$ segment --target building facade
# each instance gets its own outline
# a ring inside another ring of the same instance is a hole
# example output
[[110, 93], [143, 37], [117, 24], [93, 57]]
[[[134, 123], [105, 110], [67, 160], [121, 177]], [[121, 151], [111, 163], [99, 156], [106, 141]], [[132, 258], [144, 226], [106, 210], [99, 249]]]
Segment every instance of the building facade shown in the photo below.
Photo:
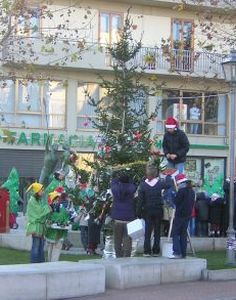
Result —
[[[151, 123], [152, 135], [156, 142], [156, 147], [161, 150], [161, 143], [164, 132], [164, 122], [167, 116], [174, 116], [178, 121], [180, 126], [188, 135], [191, 145], [185, 169], [189, 177], [196, 181], [203, 180], [205, 189], [211, 194], [215, 192], [221, 193], [222, 182], [227, 173], [228, 141], [229, 120], [228, 115], [229, 104], [228, 87], [224, 82], [221, 64], [223, 56], [220, 46], [217, 52], [211, 53], [201, 48], [199, 42], [208, 39], [201, 33], [197, 5], [189, 5], [182, 9], [173, 1], [140, 0], [130, 1], [87, 1], [85, 6], [69, 6], [68, 1], [56, 0], [45, 6], [34, 0], [26, 4], [31, 6], [31, 11], [11, 19], [15, 29], [2, 46], [0, 98], [0, 154], [1, 160], [0, 177], [5, 179], [13, 166], [17, 168], [22, 178], [35, 178], [39, 176], [42, 164], [45, 144], [48, 137], [61, 145], [67, 143], [83, 157], [93, 159], [96, 152], [98, 134], [92, 127], [91, 119], [96, 117], [94, 110], [88, 103], [87, 92], [96, 100], [106, 96], [106, 91], [99, 86], [99, 74], [106, 78], [112, 78], [112, 60], [106, 49], [107, 45], [117, 42], [128, 8], [133, 22], [133, 38], [142, 41], [142, 46], [133, 63], [144, 69], [145, 75], [143, 80], [147, 82], [154, 81], [158, 87], [156, 95], [148, 98], [148, 109], [151, 114], [159, 104], [158, 116]], [[220, 7], [216, 12], [212, 9], [213, 13], [222, 14]]]

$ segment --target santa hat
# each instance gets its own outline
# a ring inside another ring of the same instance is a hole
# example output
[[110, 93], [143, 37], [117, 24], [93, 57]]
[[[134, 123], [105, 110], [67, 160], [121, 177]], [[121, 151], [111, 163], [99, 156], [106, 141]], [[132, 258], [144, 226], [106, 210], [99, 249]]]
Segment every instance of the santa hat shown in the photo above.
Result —
[[178, 124], [176, 120], [172, 117], [168, 117], [165, 122], [165, 127], [168, 129], [172, 129], [176, 128]]
[[179, 184], [187, 181], [187, 179], [185, 175], [181, 173], [179, 174], [177, 174], [175, 178], [177, 184]]
[[55, 191], [56, 192], [59, 194], [61, 194], [65, 192], [63, 187], [60, 186], [56, 188]]

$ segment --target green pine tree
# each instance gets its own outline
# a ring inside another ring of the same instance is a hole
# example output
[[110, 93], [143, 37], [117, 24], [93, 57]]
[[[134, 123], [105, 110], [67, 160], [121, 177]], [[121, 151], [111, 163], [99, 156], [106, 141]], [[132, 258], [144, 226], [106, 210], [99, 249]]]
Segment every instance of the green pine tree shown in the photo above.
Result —
[[106, 79], [102, 76], [99, 76], [101, 82], [100, 87], [105, 89], [106, 93], [105, 97], [99, 100], [95, 100], [88, 95], [90, 104], [95, 107], [95, 111], [97, 117], [95, 121], [93, 119], [93, 127], [99, 131], [100, 140], [98, 145], [97, 162], [92, 166], [101, 174], [103, 170], [103, 176], [106, 176], [109, 171], [109, 167], [113, 168], [122, 165], [127, 164], [131, 165], [140, 161], [144, 162], [148, 161], [149, 153], [152, 143], [150, 139], [150, 131], [149, 124], [156, 111], [150, 117], [147, 112], [147, 100], [148, 96], [154, 93], [153, 89], [143, 83], [144, 73], [140, 66], [136, 65], [135, 58], [141, 48], [141, 41], [135, 41], [132, 36], [132, 31], [133, 25], [128, 11], [123, 28], [120, 33], [120, 38], [118, 42], [108, 48], [111, 58], [113, 71], [112, 74], [112, 79]]

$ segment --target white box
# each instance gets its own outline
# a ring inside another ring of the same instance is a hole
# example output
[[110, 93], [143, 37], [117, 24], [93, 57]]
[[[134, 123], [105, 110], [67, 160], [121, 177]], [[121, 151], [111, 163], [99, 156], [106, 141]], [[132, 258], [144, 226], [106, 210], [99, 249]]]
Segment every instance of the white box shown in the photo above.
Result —
[[127, 226], [128, 235], [133, 239], [138, 239], [143, 237], [145, 232], [145, 221], [142, 219], [137, 219], [133, 221], [128, 223]]

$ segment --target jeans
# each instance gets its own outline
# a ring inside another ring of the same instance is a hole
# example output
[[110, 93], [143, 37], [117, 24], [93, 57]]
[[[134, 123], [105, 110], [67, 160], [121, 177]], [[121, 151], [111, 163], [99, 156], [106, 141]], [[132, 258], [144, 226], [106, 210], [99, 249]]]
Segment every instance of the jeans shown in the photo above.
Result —
[[113, 227], [114, 239], [114, 243], [115, 253], [117, 258], [122, 257], [129, 257], [131, 256], [132, 246], [132, 239], [128, 236], [127, 229], [127, 223], [129, 222], [120, 222], [116, 220], [115, 221]]
[[[145, 216], [145, 232], [144, 249], [144, 253], [147, 254], [151, 254], [151, 249], [154, 255], [155, 254], [159, 254], [160, 250], [160, 235], [162, 218], [163, 214], [163, 210], [159, 210], [161, 211], [157, 214], [153, 215], [149, 215]], [[153, 230], [154, 232], [154, 240], [152, 248], [151, 246], [151, 235]]]
[[190, 236], [195, 236], [196, 234], [196, 224], [195, 220], [196, 221], [195, 217], [191, 217], [190, 221], [189, 222], [188, 228]]
[[190, 218], [186, 217], [175, 217], [173, 224], [172, 234], [173, 242], [173, 249], [174, 255], [182, 255], [182, 257], [186, 257], [187, 245], [187, 230]]
[[33, 263], [38, 263], [45, 262], [44, 249], [44, 239], [45, 238], [41, 237], [32, 236], [32, 246], [30, 254], [30, 262]]
[[184, 173], [184, 164], [183, 162], [179, 163], [173, 163], [169, 161], [168, 160], [167, 168], [173, 168], [178, 170], [180, 174], [181, 173]]
[[193, 123], [191, 124], [190, 125], [190, 133], [193, 134], [197, 134], [198, 132], [198, 125], [200, 124]]

